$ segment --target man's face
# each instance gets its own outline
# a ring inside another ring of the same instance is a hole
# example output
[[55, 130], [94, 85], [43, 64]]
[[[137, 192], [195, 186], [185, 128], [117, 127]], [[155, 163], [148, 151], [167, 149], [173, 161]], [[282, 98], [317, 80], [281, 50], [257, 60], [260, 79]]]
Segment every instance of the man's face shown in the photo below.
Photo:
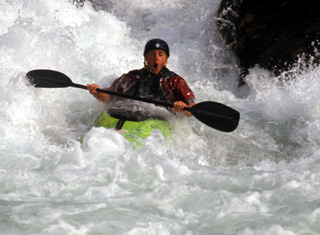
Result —
[[144, 57], [145, 57], [145, 61], [149, 71], [155, 74], [159, 74], [159, 73], [164, 65], [167, 63], [168, 57], [164, 50], [151, 50], [147, 52]]

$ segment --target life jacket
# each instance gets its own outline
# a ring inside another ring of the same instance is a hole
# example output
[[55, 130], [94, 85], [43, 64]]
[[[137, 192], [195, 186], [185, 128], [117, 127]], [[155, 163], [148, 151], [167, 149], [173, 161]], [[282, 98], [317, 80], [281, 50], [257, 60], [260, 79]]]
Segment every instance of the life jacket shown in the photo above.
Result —
[[165, 67], [161, 70], [159, 75], [154, 74], [150, 72], [145, 68], [137, 70], [133, 70], [128, 73], [123, 75], [114, 81], [109, 89], [113, 91], [126, 93], [126, 94], [158, 100], [165, 102], [172, 103], [176, 101], [182, 101], [188, 104], [189, 103], [194, 101], [194, 94], [188, 86], [184, 79], [175, 73]]
[[178, 75], [164, 67], [159, 74], [154, 74], [150, 72], [145, 68], [138, 70], [133, 70], [128, 73], [133, 74], [138, 78], [135, 84], [132, 88], [132, 95], [135, 96], [142, 97], [158, 101], [162, 101], [164, 102], [173, 104], [174, 98], [170, 92], [164, 87], [164, 83], [168, 81], [172, 77]]
[[[186, 103], [192, 102], [194, 98], [194, 94], [193, 93], [186, 83], [184, 79], [175, 73], [164, 67], [159, 74], [154, 74], [150, 72], [145, 68], [130, 71], [129, 73], [123, 75], [114, 81], [109, 89], [113, 91], [120, 92], [132, 95], [132, 96], [141, 97], [172, 104], [176, 101], [182, 101]], [[132, 112], [123, 109], [126, 107], [130, 107], [130, 105], [124, 104], [131, 101], [123, 100], [116, 103], [109, 108], [108, 113], [113, 117], [125, 120], [139, 121], [145, 119], [159, 119], [159, 113], [155, 113], [154, 118], [152, 118], [153, 114], [146, 114], [144, 118], [143, 115], [138, 115], [137, 110], [137, 106], [132, 106]], [[167, 108], [171, 113], [171, 108]], [[146, 113], [150, 110], [146, 110]], [[120, 103], [123, 102], [123, 105]]]

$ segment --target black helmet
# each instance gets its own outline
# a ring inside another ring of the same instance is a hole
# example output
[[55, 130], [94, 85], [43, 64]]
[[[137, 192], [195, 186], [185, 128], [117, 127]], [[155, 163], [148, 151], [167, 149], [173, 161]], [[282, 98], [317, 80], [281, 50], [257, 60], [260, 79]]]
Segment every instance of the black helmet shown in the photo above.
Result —
[[164, 40], [160, 39], [153, 39], [151, 40], [150, 40], [146, 43], [144, 51], [144, 55], [150, 50], [164, 50], [168, 57], [169, 57], [170, 53], [169, 51], [169, 47], [167, 43]]

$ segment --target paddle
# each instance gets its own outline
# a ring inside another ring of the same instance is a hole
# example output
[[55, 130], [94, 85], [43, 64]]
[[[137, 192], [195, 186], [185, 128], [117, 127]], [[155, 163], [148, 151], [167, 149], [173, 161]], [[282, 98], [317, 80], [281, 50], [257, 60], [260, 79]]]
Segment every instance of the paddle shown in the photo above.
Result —
[[[226, 132], [230, 132], [236, 129], [238, 125], [240, 116], [239, 112], [225, 105], [216, 102], [210, 101], [206, 101], [195, 104], [192, 108], [186, 107], [183, 109], [190, 112], [194, 115], [193, 116], [203, 123], [211, 127], [220, 131]], [[32, 70], [27, 73], [26, 76], [30, 83], [36, 87], [47, 88], [55, 88], [74, 87], [78, 88], [87, 89], [84, 85], [73, 83], [69, 77], [62, 73], [57, 71], [49, 70]], [[172, 104], [152, 100], [140, 97], [136, 97], [131, 95], [126, 94], [102, 89], [97, 89], [98, 92], [106, 93], [111, 95], [129, 99], [141, 101], [167, 107], [173, 107]]]

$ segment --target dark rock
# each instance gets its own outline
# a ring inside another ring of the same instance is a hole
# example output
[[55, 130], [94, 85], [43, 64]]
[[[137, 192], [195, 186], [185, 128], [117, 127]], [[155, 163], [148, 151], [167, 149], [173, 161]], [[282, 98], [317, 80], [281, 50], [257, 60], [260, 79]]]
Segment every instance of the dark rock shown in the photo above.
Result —
[[318, 0], [233, 0], [222, 0], [218, 14], [217, 24], [226, 43], [235, 53], [239, 59], [239, 63], [242, 70], [242, 78], [248, 73], [248, 69], [256, 65], [272, 71], [277, 75], [284, 71], [286, 71], [297, 61], [298, 57], [303, 55], [307, 61], [312, 57], [316, 59], [312, 63], [318, 63], [319, 58], [319, 54], [316, 48], [319, 48], [320, 22], [320, 9]]

